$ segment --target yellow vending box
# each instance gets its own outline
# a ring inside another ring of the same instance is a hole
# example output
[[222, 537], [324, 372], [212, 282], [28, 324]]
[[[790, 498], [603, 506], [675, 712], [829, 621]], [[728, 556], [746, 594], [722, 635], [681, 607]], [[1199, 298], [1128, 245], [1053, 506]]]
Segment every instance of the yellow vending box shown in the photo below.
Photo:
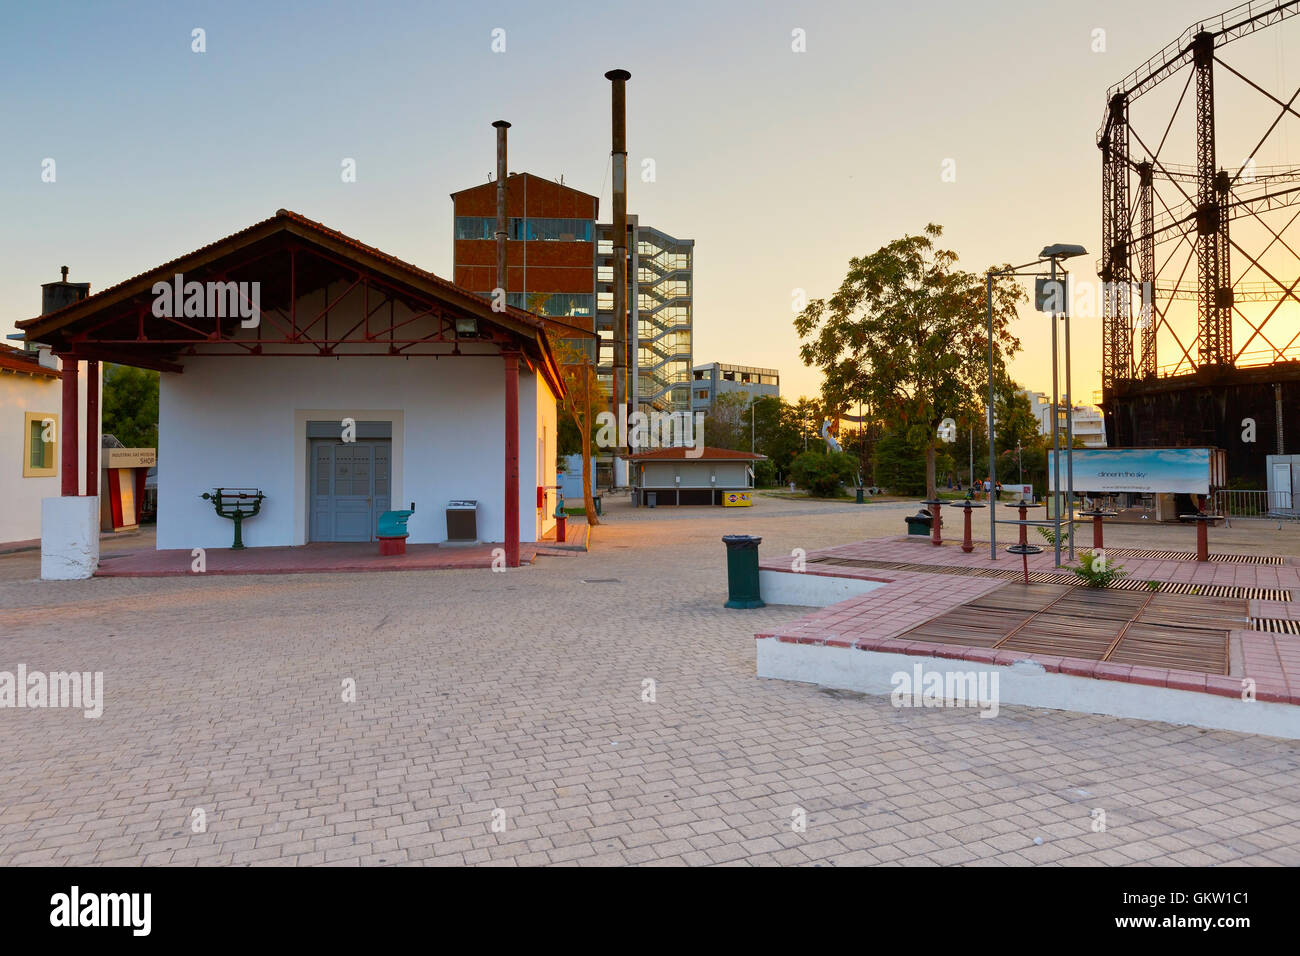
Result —
[[723, 507], [748, 506], [752, 506], [752, 492], [743, 491], [728, 491], [723, 494]]

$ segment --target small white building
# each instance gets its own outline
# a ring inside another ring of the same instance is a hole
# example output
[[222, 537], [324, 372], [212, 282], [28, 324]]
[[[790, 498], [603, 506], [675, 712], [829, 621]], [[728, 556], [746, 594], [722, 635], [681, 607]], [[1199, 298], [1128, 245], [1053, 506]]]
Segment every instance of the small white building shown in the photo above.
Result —
[[751, 492], [755, 486], [753, 466], [756, 461], [767, 459], [764, 455], [718, 448], [697, 446], [652, 448], [625, 456], [630, 465], [634, 499], [639, 506], [648, 505], [653, 494], [656, 506], [695, 505], [721, 505], [726, 491]]
[[[417, 506], [407, 525], [411, 543], [447, 542], [446, 508], [451, 500], [476, 500], [478, 541], [503, 543], [508, 564], [518, 564], [519, 543], [539, 540], [554, 526], [557, 402], [564, 388], [541, 322], [523, 309], [494, 310], [488, 300], [295, 213], [281, 210], [273, 217], [57, 311], [19, 323], [29, 339], [81, 360], [117, 362], [161, 371], [156, 545], [160, 549], [224, 548], [232, 543], [232, 526], [201, 495], [216, 488], [256, 488], [266, 496], [258, 515], [243, 522], [243, 542], [249, 547], [374, 540], [381, 512]], [[83, 509], [70, 504], [71, 521], [80, 522]], [[64, 499], [82, 493], [63, 485]]]
[[[41, 536], [41, 516], [42, 500], [60, 494], [62, 461], [62, 431], [65, 421], [60, 382], [68, 367], [82, 380], [79, 407], [69, 424], [84, 433], [86, 412], [86, 364], [75, 365], [60, 363], [48, 350], [32, 351], [16, 349], [0, 343], [0, 447], [5, 450], [0, 462], [0, 550], [34, 546]], [[77, 462], [78, 489], [85, 489], [84, 458]]]

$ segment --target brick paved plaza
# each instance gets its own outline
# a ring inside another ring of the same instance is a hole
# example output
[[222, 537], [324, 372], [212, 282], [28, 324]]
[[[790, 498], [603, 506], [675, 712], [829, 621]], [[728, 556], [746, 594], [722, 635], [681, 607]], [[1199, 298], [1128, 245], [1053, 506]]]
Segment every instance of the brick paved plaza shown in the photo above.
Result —
[[[612, 502], [587, 554], [544, 555], [517, 571], [457, 570], [255, 576], [104, 578], [81, 582], [40, 582], [36, 552], [0, 556], [0, 669], [104, 671], [105, 705], [98, 721], [71, 710], [0, 709], [0, 864], [876, 864], [1300, 864], [1300, 743], [1015, 706], [990, 720], [964, 709], [894, 709], [888, 699], [755, 678], [755, 635], [795, 621], [806, 608], [726, 611], [724, 532], [760, 533], [764, 559], [899, 532], [916, 503], [853, 505], [760, 497], [753, 511], [706, 509], [636, 511]], [[1245, 523], [1211, 531], [1211, 549], [1300, 554], [1300, 529]], [[1107, 545], [1188, 549], [1190, 528], [1108, 527]], [[115, 551], [152, 545], [142, 537], [112, 542]], [[191, 832], [194, 809], [204, 810], [207, 832]], [[356, 680], [356, 703], [341, 700], [346, 679]], [[797, 809], [807, 812], [806, 832], [791, 829]], [[642, 701], [646, 680], [655, 681], [655, 702]]]

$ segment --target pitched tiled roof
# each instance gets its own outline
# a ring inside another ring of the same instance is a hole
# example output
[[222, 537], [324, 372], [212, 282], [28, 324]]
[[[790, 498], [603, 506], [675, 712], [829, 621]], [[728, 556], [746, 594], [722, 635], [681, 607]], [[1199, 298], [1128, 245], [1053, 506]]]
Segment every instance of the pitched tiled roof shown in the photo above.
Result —
[[58, 379], [62, 377], [60, 370], [41, 365], [34, 353], [19, 349], [0, 343], [0, 368]]
[[[261, 230], [278, 221], [291, 222], [373, 256], [394, 267], [478, 304], [482, 302], [482, 297], [413, 264], [400, 259], [296, 212], [281, 208], [275, 215], [153, 268], [124, 280], [93, 295], [70, 304], [61, 309], [30, 319], [20, 321], [15, 324], [20, 328], [39, 321], [43, 323], [73, 308], [85, 309], [93, 300], [106, 298], [117, 291], [155, 273], [171, 271], [182, 262]], [[504, 314], [535, 328], [545, 329], [544, 323], [530, 312], [508, 306]]]
[[280, 208], [275, 215], [177, 258], [148, 270], [55, 311], [14, 323], [31, 337], [55, 345], [58, 334], [101, 309], [113, 307], [123, 300], [147, 291], [152, 278], [208, 264], [239, 248], [285, 232], [308, 241], [315, 241], [325, 248], [342, 246], [361, 254], [356, 260], [372, 259], [371, 267], [408, 275], [414, 280], [413, 287], [434, 295], [445, 295], [451, 305], [463, 308], [520, 337], [536, 350], [545, 375], [556, 395], [564, 395], [564, 388], [549, 343], [546, 323], [526, 310], [507, 306], [503, 312], [493, 309], [485, 298], [437, 275], [290, 210]]

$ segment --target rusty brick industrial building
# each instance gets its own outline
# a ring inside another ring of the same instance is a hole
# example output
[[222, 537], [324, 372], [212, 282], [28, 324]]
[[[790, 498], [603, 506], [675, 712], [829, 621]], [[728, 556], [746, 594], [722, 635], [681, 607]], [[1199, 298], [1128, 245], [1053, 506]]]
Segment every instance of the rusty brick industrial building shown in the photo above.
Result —
[[[612, 379], [614, 338], [612, 225], [599, 223], [599, 198], [547, 178], [521, 172], [506, 177], [507, 251], [507, 304], [537, 312], [554, 336], [583, 349], [596, 363], [600, 379], [609, 388]], [[688, 411], [692, 348], [693, 240], [676, 238], [629, 217], [628, 320], [627, 335], [631, 389], [630, 406], [647, 410]], [[496, 181], [490, 181], [451, 194], [454, 210], [454, 282], [461, 287], [488, 297], [496, 286]]]
[[[580, 332], [594, 333], [595, 279], [597, 197], [544, 178], [525, 173], [509, 175], [506, 182], [507, 238], [507, 305], [533, 311], [547, 320], [548, 330], [564, 340], [591, 341]], [[454, 213], [454, 282], [460, 287], [488, 297], [496, 286], [496, 183], [491, 181], [452, 194]]]

